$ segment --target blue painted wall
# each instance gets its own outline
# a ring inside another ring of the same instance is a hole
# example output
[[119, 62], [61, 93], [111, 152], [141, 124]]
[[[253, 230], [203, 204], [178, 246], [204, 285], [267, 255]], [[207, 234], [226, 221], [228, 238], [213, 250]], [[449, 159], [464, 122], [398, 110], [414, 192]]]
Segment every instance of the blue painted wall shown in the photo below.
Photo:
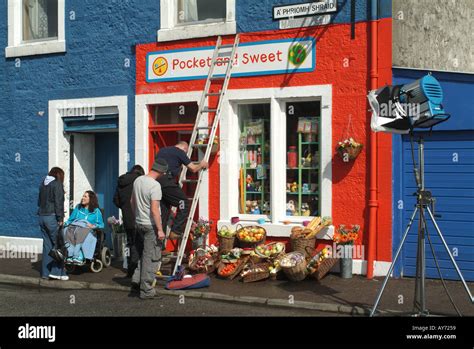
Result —
[[[159, 1], [133, 0], [83, 1], [66, 1], [66, 37], [67, 53], [21, 57], [21, 67], [15, 67], [15, 59], [5, 59], [4, 49], [7, 45], [7, 1], [0, 1], [0, 140], [0, 225], [0, 235], [39, 237], [36, 215], [38, 186], [41, 179], [48, 172], [48, 100], [99, 97], [117, 95], [128, 95], [128, 113], [130, 165], [134, 163], [134, 115], [135, 63], [134, 44], [156, 41], [156, 31], [159, 27]], [[74, 21], [69, 20], [69, 11], [74, 11], [76, 17]], [[130, 67], [125, 67], [125, 59], [130, 59]], [[38, 116], [39, 111], [45, 111], [44, 116]]]
[[[279, 29], [279, 21], [272, 21], [272, 8], [275, 6], [280, 6], [294, 4], [299, 4], [311, 1], [307, 0], [261, 0], [257, 1], [253, 0], [236, 0], [238, 5], [236, 10], [237, 26], [239, 32], [250, 32], [270, 30], [275, 30]], [[376, 18], [384, 18], [391, 17], [391, 8], [392, 0], [373, 0], [377, 8], [378, 16], [372, 13], [376, 11], [371, 11], [371, 0], [355, 0], [355, 21], [358, 22]], [[332, 19], [332, 23], [347, 23], [351, 22], [351, 12], [352, 0], [337, 0], [337, 12]]]
[[[474, 130], [474, 108], [472, 102], [472, 97], [474, 94], [474, 74], [465, 74], [445, 72], [431, 72], [439, 80], [442, 87], [444, 96], [443, 103], [446, 112], [451, 113], [451, 118], [447, 121], [435, 127], [433, 131], [450, 131], [445, 134], [452, 134], [451, 131], [470, 131]], [[402, 181], [404, 168], [403, 164], [404, 158], [402, 137], [399, 135], [393, 135], [393, 200], [393, 254], [394, 254], [400, 242], [406, 224], [403, 220], [402, 210], [398, 209], [398, 202], [403, 199], [403, 192]], [[429, 71], [404, 69], [397, 69], [393, 68], [393, 84], [398, 85], [412, 82], [428, 74]], [[401, 263], [397, 263], [394, 272], [395, 275], [399, 276], [401, 271]], [[413, 209], [405, 207], [405, 211]], [[429, 189], [429, 183], [427, 185]]]

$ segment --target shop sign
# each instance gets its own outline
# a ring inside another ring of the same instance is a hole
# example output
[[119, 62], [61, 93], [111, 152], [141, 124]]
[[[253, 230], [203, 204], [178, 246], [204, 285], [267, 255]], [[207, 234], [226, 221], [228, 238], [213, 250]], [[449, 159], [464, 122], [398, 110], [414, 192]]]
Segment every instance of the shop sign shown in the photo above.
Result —
[[[305, 38], [274, 40], [243, 43], [238, 46], [232, 69], [232, 77], [296, 73], [314, 71], [316, 63], [316, 48], [314, 38], [307, 37]], [[211, 64], [214, 46], [198, 47], [152, 52], [148, 53], [146, 59], [146, 82], [158, 82], [203, 79], [207, 78]], [[221, 48], [213, 76], [224, 76], [227, 65], [225, 62], [229, 60], [231, 48]]]
[[273, 7], [273, 20], [286, 19], [292, 19], [297, 17], [301, 17], [318, 15], [330, 13], [337, 11], [337, 4], [336, 0], [328, 0], [324, 1], [312, 2], [305, 3], [282, 6], [277, 6]]

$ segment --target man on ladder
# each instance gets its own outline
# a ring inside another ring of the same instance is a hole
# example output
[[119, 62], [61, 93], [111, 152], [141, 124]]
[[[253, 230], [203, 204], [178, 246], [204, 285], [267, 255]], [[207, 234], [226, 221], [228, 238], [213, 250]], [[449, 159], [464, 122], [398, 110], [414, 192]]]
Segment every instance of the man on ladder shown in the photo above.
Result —
[[188, 198], [180, 186], [178, 180], [183, 165], [187, 167], [191, 172], [195, 173], [203, 169], [208, 169], [208, 162], [203, 160], [198, 163], [192, 163], [187, 154], [189, 146], [187, 142], [181, 141], [176, 144], [177, 145], [161, 148], [156, 156], [155, 160], [162, 159], [168, 163], [168, 172], [157, 180], [161, 186], [163, 196], [161, 203], [161, 209], [164, 226], [168, 221], [169, 215], [171, 211], [171, 207], [177, 207], [177, 212], [172, 225], [168, 239], [173, 240], [177, 240], [182, 236], [189, 213], [190, 205]]

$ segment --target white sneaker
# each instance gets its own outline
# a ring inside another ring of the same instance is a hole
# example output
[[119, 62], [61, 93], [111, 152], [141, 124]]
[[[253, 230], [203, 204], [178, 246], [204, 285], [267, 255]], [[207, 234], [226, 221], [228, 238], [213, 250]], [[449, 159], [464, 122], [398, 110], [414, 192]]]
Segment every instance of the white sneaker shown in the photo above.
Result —
[[58, 276], [56, 275], [51, 274], [50, 273], [49, 278], [57, 280], [65, 281], [69, 280], [69, 276], [65, 275], [61, 276]]

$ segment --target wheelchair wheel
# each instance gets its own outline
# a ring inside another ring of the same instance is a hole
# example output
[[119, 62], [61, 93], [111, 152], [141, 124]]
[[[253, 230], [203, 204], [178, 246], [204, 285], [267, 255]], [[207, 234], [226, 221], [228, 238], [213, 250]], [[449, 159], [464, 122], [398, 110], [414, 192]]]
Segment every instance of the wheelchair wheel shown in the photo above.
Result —
[[90, 267], [91, 271], [95, 273], [99, 273], [103, 269], [103, 265], [102, 261], [98, 259], [95, 259], [91, 262]]
[[111, 253], [108, 247], [103, 247], [101, 253], [101, 260], [104, 266], [104, 267], [108, 267], [111, 265], [112, 259]]
[[73, 273], [75, 271], [76, 267], [74, 264], [65, 264], [65, 268], [68, 273]]

